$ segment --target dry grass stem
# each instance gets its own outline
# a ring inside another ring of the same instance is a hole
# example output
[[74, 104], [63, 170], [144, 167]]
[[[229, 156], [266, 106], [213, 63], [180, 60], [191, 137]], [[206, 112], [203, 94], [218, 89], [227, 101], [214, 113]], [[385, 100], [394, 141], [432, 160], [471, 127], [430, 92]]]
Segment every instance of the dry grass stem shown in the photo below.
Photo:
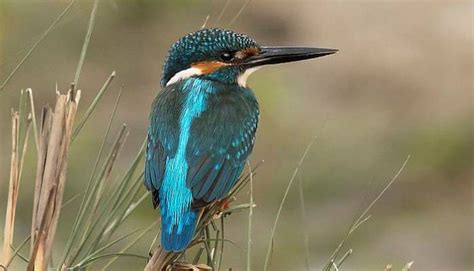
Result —
[[[339, 254], [346, 241], [347, 241], [354, 231], [356, 230], [372, 216], [367, 214], [372, 208], [380, 199], [385, 193], [394, 183], [398, 178], [405, 168], [411, 156], [409, 154], [395, 175], [391, 179], [387, 184], [361, 213], [354, 222], [349, 228], [345, 236], [340, 242], [330, 257], [326, 265], [323, 270], [330, 271], [334, 266], [337, 260]], [[351, 249], [349, 255], [343, 257], [339, 260], [340, 264], [349, 256], [352, 252]]]
[[280, 203], [280, 205], [275, 219], [274, 224], [271, 230], [269, 243], [268, 246], [265, 259], [264, 268], [263, 270], [267, 270], [270, 264], [270, 260], [273, 248], [273, 242], [280, 215], [292, 184], [302, 165], [309, 151], [317, 138], [317, 136], [310, 141], [305, 150], [303, 154], [298, 162], [290, 179], [287, 186], [283, 197]]
[[[8, 265], [12, 257], [11, 253], [12, 248], [15, 224], [15, 218], [21, 177], [28, 143], [28, 139], [31, 126], [31, 114], [25, 119], [24, 105], [25, 105], [23, 98], [24, 93], [22, 89], [20, 96], [20, 100], [19, 111], [12, 111], [12, 143], [10, 167], [10, 172], [9, 187], [7, 199], [6, 217], [5, 221], [3, 251], [1, 261], [4, 267]], [[26, 120], [26, 124], [22, 123]]]
[[113, 71], [104, 83], [98, 94], [96, 96], [84, 115], [78, 123], [78, 124], [73, 133], [72, 138], [72, 142], [77, 137], [83, 127], [86, 123], [90, 116], [93, 112], [95, 109], [97, 105], [112, 82], [115, 77], [116, 73], [117, 72]]
[[29, 88], [25, 90], [27, 94], [29, 99], [31, 116], [33, 126], [34, 134], [35, 145], [37, 153], [38, 155], [39, 151], [39, 143], [38, 139], [39, 139], [38, 131], [37, 127], [35, 107], [34, 105], [33, 90], [30, 88]]
[[72, 0], [68, 5], [59, 15], [40, 37], [37, 41], [28, 51], [25, 55], [20, 61], [17, 65], [7, 77], [0, 86], [0, 94], [2, 91], [8, 83], [20, 68], [23, 65], [33, 52], [50, 32], [68, 12], [73, 5], [77, 0]]
[[34, 266], [34, 270], [46, 270], [48, 264], [51, 256], [56, 229], [62, 204], [66, 175], [69, 145], [71, 140], [72, 128], [77, 110], [77, 106], [80, 99], [80, 92], [79, 90], [74, 93], [70, 91], [66, 94], [57, 93], [54, 112], [49, 108], [44, 108], [41, 122], [39, 148], [35, 189], [35, 199], [34, 199], [31, 242], [32, 244], [31, 255], [30, 266]]
[[232, 19], [229, 24], [228, 27], [232, 26], [236, 21], [242, 13], [246, 7], [247, 7], [251, 0], [246, 0], [239, 10]]
[[150, 271], [163, 270], [168, 265], [168, 261], [167, 260], [172, 253], [167, 252], [163, 250], [159, 245], [155, 251], [154, 251], [152, 256], [145, 267], [144, 271]]
[[3, 251], [2, 262], [5, 266], [11, 255], [11, 251], [10, 247], [12, 243], [13, 238], [15, 215], [16, 208], [18, 195], [19, 183], [19, 150], [18, 146], [19, 136], [19, 113], [15, 111], [16, 112], [12, 112], [12, 146], [10, 168], [10, 176], [6, 214], [4, 233]]
[[215, 23], [213, 24], [218, 25], [219, 25], [220, 22], [228, 7], [231, 1], [229, 0], [227, 0], [224, 5], [217, 17]]
[[97, 15], [98, 4], [99, 0], [95, 0], [92, 7], [91, 14], [89, 20], [87, 32], [84, 40], [79, 61], [76, 70], [74, 80], [74, 85], [78, 86], [78, 80], [79, 82], [80, 75], [86, 54], [87, 53], [89, 44], [92, 34], [95, 23], [96, 13]]
[[299, 189], [299, 197], [301, 210], [302, 226], [302, 230], [304, 242], [305, 258], [306, 270], [309, 271], [310, 269], [310, 258], [309, 239], [307, 216], [304, 194], [303, 184], [303, 180], [301, 170], [299, 176], [299, 181], [298, 185]]
[[247, 165], [249, 172], [249, 202], [250, 206], [248, 216], [248, 223], [247, 254], [247, 271], [251, 271], [251, 258], [252, 238], [252, 220], [254, 204], [253, 197], [253, 174], [252, 169], [249, 162], [247, 160]]

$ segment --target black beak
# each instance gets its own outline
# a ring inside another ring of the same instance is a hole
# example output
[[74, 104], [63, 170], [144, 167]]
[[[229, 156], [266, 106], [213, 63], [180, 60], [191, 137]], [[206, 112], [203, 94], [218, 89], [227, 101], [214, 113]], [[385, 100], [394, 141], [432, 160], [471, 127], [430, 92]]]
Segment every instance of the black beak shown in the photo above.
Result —
[[337, 49], [316, 48], [300, 47], [272, 47], [262, 46], [260, 52], [256, 55], [249, 57], [241, 64], [248, 68], [265, 65], [275, 64], [298, 61], [303, 60], [320, 57], [333, 54], [337, 52]]

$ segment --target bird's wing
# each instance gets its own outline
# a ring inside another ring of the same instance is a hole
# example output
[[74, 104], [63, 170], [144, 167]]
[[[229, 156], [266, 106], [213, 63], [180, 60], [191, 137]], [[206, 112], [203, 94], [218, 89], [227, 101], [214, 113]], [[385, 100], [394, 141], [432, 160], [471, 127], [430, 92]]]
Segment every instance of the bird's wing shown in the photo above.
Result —
[[253, 94], [240, 91], [232, 91], [223, 93], [211, 95], [206, 102], [206, 110], [198, 117], [193, 120], [186, 152], [186, 157], [189, 167], [187, 179], [187, 185], [192, 191], [194, 200], [209, 202], [224, 197], [235, 184], [243, 169], [245, 162], [252, 150], [254, 144], [255, 134], [258, 122], [258, 106]]
[[159, 203], [159, 192], [165, 171], [166, 162], [167, 158], [175, 155], [179, 138], [179, 118], [183, 96], [171, 88], [165, 88], [157, 97], [153, 103], [150, 118], [150, 124], [148, 130], [145, 169], [145, 185], [147, 189], [153, 193], [153, 202], [155, 209]]
[[[186, 180], [187, 186], [192, 192], [194, 200], [209, 202], [224, 197], [234, 185], [238, 178], [253, 147], [258, 120], [258, 105], [252, 94], [236, 90], [219, 94], [210, 95], [206, 101], [206, 110], [193, 119], [186, 148], [187, 175]], [[175, 91], [172, 85], [163, 90], [154, 101], [150, 118], [145, 167], [145, 187], [153, 193], [153, 200], [155, 208], [159, 203], [159, 192], [165, 173], [166, 161], [174, 157], [178, 146], [180, 129], [179, 118], [185, 98], [181, 91]]]

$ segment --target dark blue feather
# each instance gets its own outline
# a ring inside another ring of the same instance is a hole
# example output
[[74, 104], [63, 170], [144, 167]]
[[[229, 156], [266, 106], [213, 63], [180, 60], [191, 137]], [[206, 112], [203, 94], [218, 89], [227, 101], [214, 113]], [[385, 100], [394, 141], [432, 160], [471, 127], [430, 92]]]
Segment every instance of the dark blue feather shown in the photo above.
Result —
[[[223, 198], [235, 184], [243, 169], [246, 161], [253, 148], [258, 119], [258, 105], [252, 92], [248, 89], [233, 85], [223, 84], [210, 80], [188, 79], [166, 87], [154, 101], [150, 121], [145, 168], [145, 185], [153, 194], [155, 207], [160, 204], [162, 220], [162, 244], [167, 251], [182, 251], [192, 239], [197, 221], [197, 210], [193, 210], [193, 202], [210, 202]], [[183, 187], [179, 183], [184, 178], [185, 182]]]
[[177, 225], [173, 226], [170, 230], [162, 230], [167, 228], [172, 222], [165, 218], [162, 222], [162, 228], [161, 241], [163, 248], [167, 251], [181, 251], [187, 248], [194, 235], [195, 228], [197, 223], [198, 215], [196, 211], [190, 209], [182, 215], [182, 221], [179, 226]]
[[[253, 147], [259, 112], [256, 100], [252, 92], [248, 89], [237, 86], [221, 84], [216, 82], [206, 105], [207, 109], [197, 118], [193, 122], [187, 152], [187, 160], [193, 173], [188, 175], [188, 186], [192, 188], [194, 198], [204, 200], [208, 202], [224, 197], [236, 182]], [[203, 166], [203, 157], [206, 158]]]
[[179, 120], [176, 116], [180, 114], [184, 97], [184, 94], [178, 91], [173, 93], [173, 88], [161, 92], [153, 102], [150, 116], [150, 124], [148, 129], [147, 144], [145, 167], [145, 185], [147, 189], [153, 193], [153, 201], [155, 208], [159, 205], [159, 192], [165, 171], [166, 161], [167, 157], [174, 157], [177, 147], [179, 136]]

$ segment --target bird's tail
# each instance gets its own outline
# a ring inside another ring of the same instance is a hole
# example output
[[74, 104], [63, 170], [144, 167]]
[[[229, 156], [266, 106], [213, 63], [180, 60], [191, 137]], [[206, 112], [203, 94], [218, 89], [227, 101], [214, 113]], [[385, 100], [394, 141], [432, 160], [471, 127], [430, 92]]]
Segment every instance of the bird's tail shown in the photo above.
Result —
[[174, 252], [182, 251], [187, 248], [191, 241], [194, 235], [195, 229], [198, 219], [198, 213], [189, 207], [181, 216], [177, 225], [173, 223], [173, 220], [171, 216], [165, 216], [165, 218], [162, 218], [162, 226], [161, 243], [163, 248], [167, 251], [176, 251]]

